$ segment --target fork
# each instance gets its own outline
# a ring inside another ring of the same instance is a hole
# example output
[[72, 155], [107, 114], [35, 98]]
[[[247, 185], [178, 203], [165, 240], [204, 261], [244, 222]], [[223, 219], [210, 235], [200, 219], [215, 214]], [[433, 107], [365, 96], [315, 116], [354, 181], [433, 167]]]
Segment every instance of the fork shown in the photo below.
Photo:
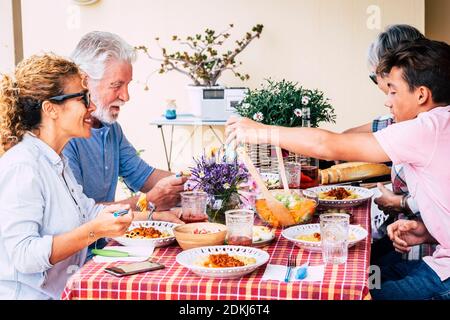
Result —
[[290, 278], [291, 270], [296, 267], [296, 257], [293, 257], [293, 256], [291, 253], [288, 258], [288, 262], [287, 269], [284, 281], [287, 282], [289, 282]]
[[146, 194], [142, 192], [136, 204], [136, 206], [141, 212], [145, 212], [143, 211], [147, 210], [147, 203]]

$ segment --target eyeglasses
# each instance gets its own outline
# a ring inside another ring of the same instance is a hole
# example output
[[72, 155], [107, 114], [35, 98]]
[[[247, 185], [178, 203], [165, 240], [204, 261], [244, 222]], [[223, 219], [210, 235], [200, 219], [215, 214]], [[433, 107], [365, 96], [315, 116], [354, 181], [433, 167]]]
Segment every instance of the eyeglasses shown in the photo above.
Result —
[[70, 94], [67, 94], [55, 96], [47, 99], [48, 100], [56, 102], [62, 102], [69, 99], [77, 97], [82, 97], [82, 100], [86, 108], [88, 108], [90, 104], [90, 95], [89, 91], [84, 91], [82, 92]]
[[370, 79], [377, 85], [378, 85], [377, 76], [375, 73], [371, 73], [369, 76]]

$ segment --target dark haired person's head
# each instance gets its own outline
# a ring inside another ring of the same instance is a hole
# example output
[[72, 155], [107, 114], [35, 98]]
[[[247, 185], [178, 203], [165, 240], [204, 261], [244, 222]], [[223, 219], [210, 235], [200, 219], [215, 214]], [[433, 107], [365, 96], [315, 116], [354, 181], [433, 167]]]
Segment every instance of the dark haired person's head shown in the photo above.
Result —
[[424, 39], [420, 39], [413, 42], [403, 43], [397, 48], [386, 53], [381, 59], [376, 72], [384, 77], [389, 88], [388, 97], [385, 105], [390, 108], [396, 122], [408, 120], [415, 118], [419, 113], [428, 111], [436, 107], [450, 105], [450, 47], [447, 43]]

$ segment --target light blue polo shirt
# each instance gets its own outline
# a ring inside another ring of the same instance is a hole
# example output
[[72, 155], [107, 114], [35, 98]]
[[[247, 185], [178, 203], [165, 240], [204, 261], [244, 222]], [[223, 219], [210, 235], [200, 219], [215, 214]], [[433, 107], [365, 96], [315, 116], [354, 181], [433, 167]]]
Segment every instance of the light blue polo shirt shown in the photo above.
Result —
[[136, 149], [132, 146], [123, 133], [121, 126], [116, 121], [113, 125], [105, 124], [100, 128], [91, 128], [92, 135], [89, 139], [79, 138], [71, 139], [63, 151], [64, 156], [68, 159], [70, 166], [77, 181], [83, 188], [84, 193], [90, 198], [92, 198], [97, 202], [111, 202], [115, 200], [116, 189], [119, 176], [123, 177], [126, 184], [133, 192], [138, 192], [155, 169], [149, 165], [137, 155]]

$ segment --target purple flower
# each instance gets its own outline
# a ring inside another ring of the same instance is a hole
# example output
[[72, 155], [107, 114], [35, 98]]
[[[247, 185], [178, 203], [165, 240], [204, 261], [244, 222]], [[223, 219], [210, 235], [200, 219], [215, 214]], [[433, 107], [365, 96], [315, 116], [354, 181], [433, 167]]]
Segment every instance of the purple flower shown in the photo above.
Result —
[[188, 185], [195, 190], [201, 190], [206, 192], [211, 195], [231, 195], [232, 193], [236, 193], [240, 184], [247, 181], [248, 177], [248, 172], [244, 165], [236, 161], [231, 162], [227, 162], [226, 157], [216, 154], [215, 156], [209, 158], [203, 155], [198, 159], [194, 158], [195, 166], [190, 168], [191, 172], [191, 177], [188, 181]]

